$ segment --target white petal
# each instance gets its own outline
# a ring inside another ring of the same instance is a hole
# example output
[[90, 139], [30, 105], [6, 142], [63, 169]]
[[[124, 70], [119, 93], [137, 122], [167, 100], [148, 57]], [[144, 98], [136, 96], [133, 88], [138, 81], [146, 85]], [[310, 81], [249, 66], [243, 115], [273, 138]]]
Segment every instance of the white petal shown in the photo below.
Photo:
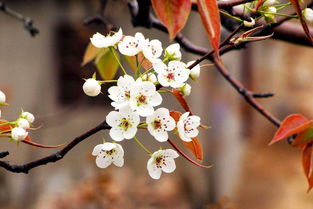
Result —
[[140, 106], [136, 108], [138, 109], [136, 109], [139, 115], [143, 117], [146, 117], [152, 114], [153, 114], [154, 110], [154, 108], [150, 105], [140, 105]]
[[129, 139], [133, 138], [136, 134], [137, 130], [137, 127], [131, 127], [129, 128], [125, 131], [123, 133], [124, 138]]
[[149, 174], [151, 178], [155, 179], [159, 179], [161, 175], [162, 171], [161, 172], [161, 168], [157, 168], [155, 164], [154, 163], [154, 159], [152, 158], [150, 158], [147, 163], [147, 169]]
[[122, 128], [118, 127], [115, 127], [111, 128], [109, 133], [111, 138], [116, 141], [122, 141], [124, 138], [123, 132], [121, 131], [123, 131]]
[[166, 122], [165, 123], [167, 127], [164, 129], [167, 131], [171, 131], [176, 127], [176, 123], [174, 119], [170, 116], [167, 118], [166, 117]]
[[157, 92], [151, 96], [149, 100], [150, 104], [153, 106], [157, 106], [161, 104], [162, 103], [162, 99], [161, 95]]
[[124, 158], [123, 157], [119, 157], [113, 161], [113, 164], [119, 167], [122, 167], [124, 164]]
[[158, 80], [162, 86], [166, 87], [170, 86], [170, 83], [166, 77], [166, 75], [162, 74], [158, 74]]
[[124, 155], [124, 151], [123, 147], [119, 144], [116, 143], [116, 149], [118, 153], [119, 156], [123, 157]]
[[192, 122], [193, 126], [198, 127], [200, 124], [200, 120], [201, 120], [199, 116], [191, 115], [193, 116], [189, 116], [188, 120], [190, 117], [190, 122]]
[[96, 159], [96, 165], [100, 168], [105, 168], [109, 166], [112, 162], [112, 158], [110, 157], [108, 157], [104, 155], [98, 155]]
[[180, 157], [179, 156], [178, 154], [177, 151], [170, 149], [165, 149], [167, 150], [163, 150], [163, 155], [167, 157], [174, 158]]
[[195, 128], [194, 129], [190, 131], [187, 133], [186, 132], [186, 136], [190, 137], [191, 138], [195, 137], [199, 134], [199, 130]]
[[180, 121], [182, 121], [186, 120], [190, 113], [188, 112], [184, 112], [186, 113], [182, 114], [179, 120]]
[[115, 127], [119, 125], [123, 116], [122, 114], [116, 111], [111, 111], [106, 117], [106, 121], [111, 127]]
[[167, 72], [167, 70], [166, 72], [167, 67], [165, 63], [163, 63], [163, 61], [159, 59], [155, 60], [152, 64], [155, 71], [159, 74], [163, 74]]
[[160, 142], [164, 142], [168, 140], [168, 133], [165, 131], [158, 131], [160, 132], [156, 131], [155, 130], [154, 135], [155, 139]]
[[109, 151], [115, 148], [116, 148], [116, 144], [114, 143], [107, 142], [103, 144], [102, 149], [102, 150]]
[[162, 170], [166, 173], [171, 173], [176, 169], [176, 165], [174, 160], [170, 158], [171, 159], [165, 159], [167, 160], [163, 163], [162, 168]]
[[103, 144], [98, 144], [100, 145], [95, 146], [92, 153], [93, 156], [96, 156], [101, 152]]

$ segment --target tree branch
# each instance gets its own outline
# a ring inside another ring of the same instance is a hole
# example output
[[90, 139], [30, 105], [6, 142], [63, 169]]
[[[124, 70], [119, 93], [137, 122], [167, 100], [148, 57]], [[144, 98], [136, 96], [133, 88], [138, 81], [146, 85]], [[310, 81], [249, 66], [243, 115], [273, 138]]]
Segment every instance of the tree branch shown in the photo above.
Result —
[[29, 32], [32, 37], [36, 36], [39, 32], [39, 30], [35, 27], [33, 25], [33, 20], [31, 18], [23, 16], [23, 15], [13, 10], [6, 6], [6, 4], [4, 2], [0, 1], [0, 12], [2, 12], [22, 22], [23, 22], [24, 28]]
[[109, 0], [99, 0], [99, 8], [97, 12], [94, 16], [88, 17], [84, 20], [84, 24], [86, 25], [95, 24], [101, 25], [101, 24], [105, 26], [108, 31], [112, 29], [113, 26], [108, 22], [104, 16], [104, 12], [106, 8], [108, 1]]
[[[5, 161], [0, 161], [0, 167], [2, 167], [7, 170], [16, 173], [26, 173], [26, 174], [32, 169], [49, 163], [58, 161], [62, 159], [68, 152], [81, 142], [87, 138], [100, 131], [106, 129], [110, 129], [110, 126], [105, 122], [107, 121], [104, 121], [94, 128], [88, 131], [72, 140], [69, 144], [59, 151], [48, 156], [26, 164], [20, 165], [13, 165]], [[1, 154], [0, 152], [0, 158], [2, 158], [8, 155], [10, 153], [6, 152], [2, 152]]]

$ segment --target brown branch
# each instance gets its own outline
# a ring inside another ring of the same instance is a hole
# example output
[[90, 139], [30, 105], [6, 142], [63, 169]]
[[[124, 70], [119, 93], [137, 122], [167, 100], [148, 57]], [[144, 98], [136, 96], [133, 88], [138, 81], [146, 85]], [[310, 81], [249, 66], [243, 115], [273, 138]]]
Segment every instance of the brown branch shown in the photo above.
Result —
[[[110, 129], [110, 127], [104, 120], [102, 123], [81, 135], [73, 139], [69, 144], [59, 151], [50, 155], [34, 161], [26, 164], [20, 165], [13, 165], [8, 162], [4, 161], [0, 161], [0, 167], [2, 167], [7, 170], [16, 173], [26, 173], [26, 174], [32, 169], [49, 163], [58, 161], [62, 159], [65, 155], [77, 145], [81, 142], [85, 140], [85, 139], [102, 130], [106, 129]], [[1, 154], [0, 152], [0, 158], [2, 158], [8, 155], [10, 153], [6, 152], [2, 152]]]
[[96, 14], [90, 17], [88, 17], [84, 20], [84, 24], [87, 25], [93, 24], [102, 25], [100, 24], [104, 25], [107, 31], [111, 30], [113, 27], [106, 19], [104, 16], [104, 12], [106, 8], [108, 1], [109, 0], [99, 0], [99, 8]]
[[21, 14], [13, 10], [6, 6], [6, 4], [4, 2], [0, 1], [0, 12], [2, 12], [9, 16], [10, 16], [22, 22], [24, 26], [25, 29], [29, 32], [32, 37], [37, 36], [35, 35], [39, 34], [39, 30], [35, 27], [33, 25], [33, 21], [32, 19]]

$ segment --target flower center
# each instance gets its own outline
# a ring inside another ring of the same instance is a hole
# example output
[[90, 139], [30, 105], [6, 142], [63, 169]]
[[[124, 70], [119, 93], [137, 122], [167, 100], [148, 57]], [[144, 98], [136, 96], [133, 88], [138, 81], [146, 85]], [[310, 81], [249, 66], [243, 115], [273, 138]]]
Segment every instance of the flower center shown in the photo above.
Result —
[[142, 95], [137, 96], [136, 98], [138, 102], [138, 106], [141, 104], [146, 104], [147, 102], [147, 97], [141, 94]]
[[172, 80], [174, 80], [174, 73], [168, 73], [167, 78], [167, 79]]
[[114, 149], [111, 150], [108, 150], [104, 152], [108, 155], [111, 155], [117, 151]]
[[155, 159], [155, 163], [157, 167], [157, 168], [161, 168], [164, 163], [164, 158], [161, 154], [161, 156], [157, 156]]
[[160, 129], [162, 126], [161, 120], [159, 120], [155, 119], [153, 123], [154, 130], [155, 129]]
[[130, 97], [130, 91], [125, 91], [125, 93], [124, 94], [127, 99], [131, 98]]
[[119, 126], [124, 129], [125, 132], [128, 128], [132, 127], [132, 124], [125, 118], [124, 118], [121, 120], [121, 124], [120, 122]]

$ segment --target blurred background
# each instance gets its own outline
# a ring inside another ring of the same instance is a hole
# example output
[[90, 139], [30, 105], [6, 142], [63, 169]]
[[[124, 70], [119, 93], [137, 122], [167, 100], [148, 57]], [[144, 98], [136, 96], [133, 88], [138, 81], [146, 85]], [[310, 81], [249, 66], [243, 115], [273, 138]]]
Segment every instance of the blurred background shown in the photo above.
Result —
[[[195, 113], [201, 117], [203, 123], [210, 126], [210, 130], [201, 130], [199, 138], [204, 148], [204, 164], [213, 164], [212, 169], [202, 169], [191, 164], [181, 157], [177, 159], [177, 170], [171, 174], [163, 174], [160, 180], [156, 181], [150, 178], [146, 169], [147, 155], [131, 140], [124, 140], [122, 144], [125, 150], [125, 165], [122, 169], [112, 166], [106, 169], [98, 169], [91, 154], [94, 146], [102, 142], [102, 139], [111, 140], [107, 131], [101, 132], [79, 144], [63, 160], [31, 170], [29, 174], [15, 174], [0, 168], [0, 209], [161, 209], [313, 209], [313, 193], [306, 194], [307, 184], [301, 165], [301, 151], [295, 149], [283, 142], [271, 146], [267, 145], [277, 128], [253, 110], [211, 66], [202, 68], [200, 79], [195, 82], [191, 81], [192, 93], [187, 99]], [[8, 6], [33, 19], [35, 26], [39, 28], [40, 34], [33, 39], [18, 21], [0, 12], [0, 87], [7, 95], [10, 106], [2, 108], [2, 117], [9, 120], [15, 120], [22, 109], [34, 113], [37, 119], [34, 125], [43, 127], [30, 133], [34, 141], [45, 144], [55, 144], [66, 143], [101, 122], [112, 108], [107, 97], [107, 85], [102, 88], [103, 95], [93, 98], [87, 97], [82, 90], [83, 78], [89, 77], [95, 70], [94, 65], [81, 66], [82, 58], [90, 37], [96, 32], [106, 32], [102, 26], [83, 26], [84, 19], [95, 14], [98, 8], [98, 0], [11, 0], [6, 2]], [[223, 61], [230, 69], [232, 74], [254, 92], [273, 92], [276, 96], [266, 99], [259, 99], [265, 108], [281, 119], [292, 113], [302, 113], [309, 118], [313, 118], [312, 48], [303, 47], [277, 41], [269, 40], [251, 44], [244, 50], [231, 52], [223, 57]], [[126, 0], [109, 1], [105, 14], [108, 21], [117, 27], [122, 27], [124, 33], [130, 35], [140, 30], [148, 39], [156, 38], [161, 40], [164, 48], [170, 43], [167, 35], [154, 29], [132, 28]], [[23, 144], [8, 143], [6, 139], [0, 139], [0, 151], [9, 151], [10, 155], [4, 159], [15, 164], [21, 164], [37, 159], [56, 151], [36, 148]], [[196, 44], [210, 47], [198, 15], [192, 12], [183, 34]], [[138, 137], [152, 150], [157, 150], [160, 146], [152, 137], [140, 132]], [[166, 96], [164, 106], [174, 110], [183, 110], [172, 97]], [[183, 62], [193, 60], [198, 57], [183, 51]], [[162, 147], [169, 147], [166, 143]]]

